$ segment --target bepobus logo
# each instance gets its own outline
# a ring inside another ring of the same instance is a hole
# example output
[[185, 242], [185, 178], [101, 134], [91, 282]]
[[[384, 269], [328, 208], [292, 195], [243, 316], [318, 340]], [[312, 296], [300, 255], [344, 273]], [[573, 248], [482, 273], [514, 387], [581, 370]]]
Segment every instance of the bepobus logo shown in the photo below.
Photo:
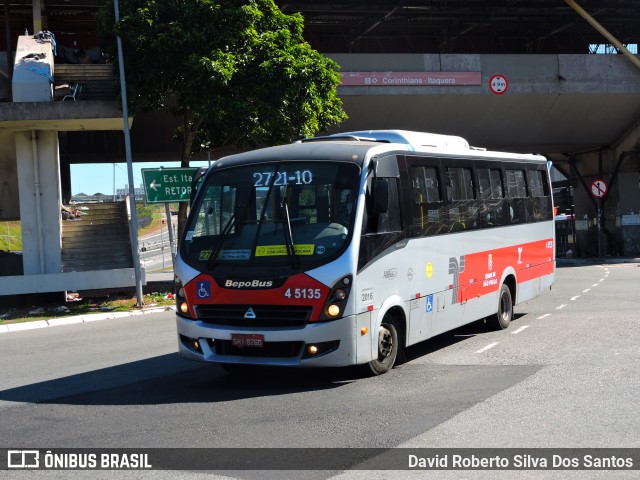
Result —
[[273, 281], [269, 280], [269, 281], [254, 280], [242, 281], [226, 280], [224, 286], [227, 288], [234, 288], [238, 289], [249, 288], [271, 288], [273, 285]]
[[39, 468], [40, 464], [40, 452], [37, 450], [8, 450], [7, 455], [7, 467], [10, 469], [24, 469]]

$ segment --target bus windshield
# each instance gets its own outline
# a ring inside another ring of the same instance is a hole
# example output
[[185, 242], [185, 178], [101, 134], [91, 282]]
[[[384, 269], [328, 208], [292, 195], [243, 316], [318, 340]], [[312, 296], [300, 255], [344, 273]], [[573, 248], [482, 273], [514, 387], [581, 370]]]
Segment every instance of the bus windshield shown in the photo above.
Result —
[[238, 265], [249, 263], [253, 266], [308, 266], [324, 263], [337, 256], [346, 246], [352, 234], [360, 173], [360, 167], [351, 163], [306, 161], [302, 162], [277, 162], [225, 168], [212, 171], [205, 179], [190, 215], [184, 238], [180, 246], [183, 258], [197, 269], [207, 270], [219, 265]]

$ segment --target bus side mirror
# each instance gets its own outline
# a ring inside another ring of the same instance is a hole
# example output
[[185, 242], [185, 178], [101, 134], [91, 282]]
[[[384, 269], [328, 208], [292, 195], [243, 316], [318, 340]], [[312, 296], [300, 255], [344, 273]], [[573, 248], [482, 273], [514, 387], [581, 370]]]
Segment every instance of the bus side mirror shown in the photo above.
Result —
[[373, 211], [374, 214], [382, 214], [388, 212], [389, 196], [389, 188], [387, 180], [378, 178], [373, 180], [372, 189]]
[[192, 180], [190, 195], [189, 201], [189, 205], [192, 206], [196, 195], [197, 191], [202, 179], [206, 173], [209, 167], [199, 167], [194, 174]]

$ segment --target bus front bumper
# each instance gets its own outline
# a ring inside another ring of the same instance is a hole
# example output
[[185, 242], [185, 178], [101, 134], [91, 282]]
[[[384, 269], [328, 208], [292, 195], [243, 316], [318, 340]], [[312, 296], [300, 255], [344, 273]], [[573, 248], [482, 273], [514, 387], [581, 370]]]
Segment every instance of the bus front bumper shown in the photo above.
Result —
[[[272, 328], [259, 330], [242, 327], [211, 325], [198, 320], [186, 319], [176, 315], [179, 351], [183, 358], [205, 362], [304, 367], [333, 367], [351, 365], [371, 360], [371, 339], [369, 335], [363, 337], [358, 333], [363, 325], [370, 329], [370, 318], [359, 315], [349, 316], [330, 322], [310, 323], [295, 329]], [[237, 337], [252, 338], [259, 338], [261, 346], [237, 346]]]

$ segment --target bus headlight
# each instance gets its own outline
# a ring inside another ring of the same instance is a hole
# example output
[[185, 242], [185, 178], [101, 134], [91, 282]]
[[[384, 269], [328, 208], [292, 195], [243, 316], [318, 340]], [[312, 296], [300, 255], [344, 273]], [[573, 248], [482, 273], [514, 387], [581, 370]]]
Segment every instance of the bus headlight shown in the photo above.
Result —
[[341, 278], [331, 289], [319, 318], [320, 321], [325, 320], [333, 320], [339, 318], [344, 312], [349, 296], [352, 280], [351, 275]]
[[191, 318], [189, 311], [189, 307], [184, 289], [180, 281], [176, 278], [175, 282], [176, 302], [176, 307], [177, 311], [182, 317], [187, 318]]
[[327, 309], [327, 314], [332, 317], [337, 317], [340, 313], [340, 309], [337, 305], [333, 304], [331, 304]]

